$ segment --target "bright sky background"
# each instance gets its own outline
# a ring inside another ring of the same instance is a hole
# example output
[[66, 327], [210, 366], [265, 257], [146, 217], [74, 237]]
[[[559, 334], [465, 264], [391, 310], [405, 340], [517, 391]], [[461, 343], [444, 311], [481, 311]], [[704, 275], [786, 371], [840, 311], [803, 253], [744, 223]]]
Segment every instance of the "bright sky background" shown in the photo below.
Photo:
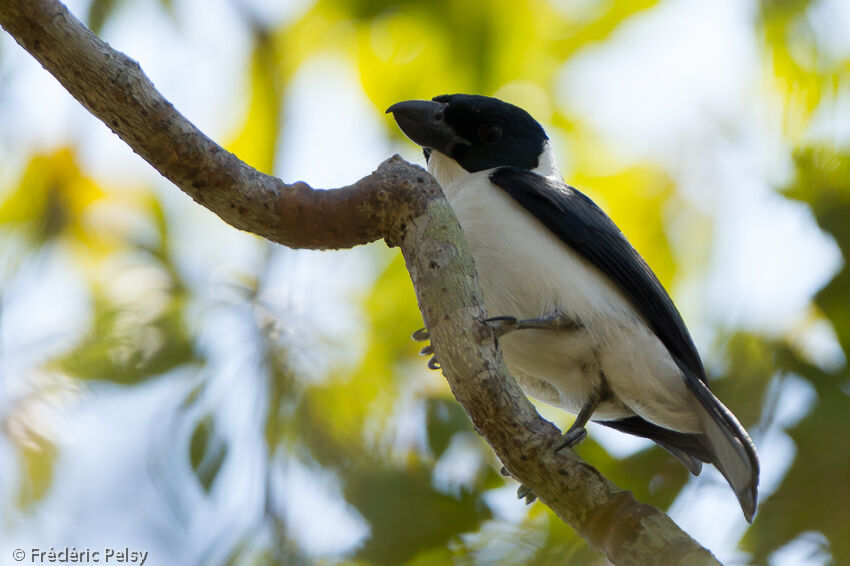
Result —
[[[819, 231], [806, 207], [785, 200], [774, 192], [790, 175], [790, 149], [780, 141], [778, 106], [765, 105], [757, 41], [753, 34], [754, 1], [733, 0], [668, 0], [655, 10], [634, 18], [600, 47], [584, 50], [563, 69], [556, 88], [558, 103], [586, 120], [624, 160], [651, 160], [667, 170], [688, 202], [716, 220], [716, 248], [707, 282], [680, 281], [673, 293], [701, 348], [707, 350], [713, 337], [705, 329], [717, 322], [780, 334], [797, 328], [801, 346], [826, 365], [843, 363], [843, 356], [828, 325], [809, 323], [808, 299], [841, 265], [837, 247]], [[157, 424], [198, 376], [186, 375], [133, 387], [133, 393], [104, 384], [46, 401], [32, 417], [46, 420], [63, 448], [56, 474], [63, 477], [34, 515], [18, 521], [10, 532], [0, 523], [0, 547], [52, 545], [96, 546], [119, 541], [186, 564], [203, 557], [181, 555], [182, 549], [203, 547], [185, 540], [204, 541], [221, 553], [256, 521], [262, 464], [261, 437], [252, 442], [239, 432], [250, 428], [258, 392], [244, 374], [252, 353], [240, 352], [238, 335], [252, 333], [251, 314], [224, 305], [204, 319], [237, 335], [228, 343], [213, 329], [203, 339], [224, 361], [215, 380], [223, 395], [240, 397], [226, 418], [236, 443], [210, 500], [197, 493], [164, 493], [151, 479], [152, 469], [184, 474], [164, 457], [152, 462], [146, 449], [169, 444], [155, 435], [172, 429]], [[167, 202], [170, 214], [186, 218], [174, 240], [195, 251], [185, 269], [213, 302], [219, 295], [215, 274], [253, 270], [265, 247], [255, 238], [234, 231], [170, 186], [67, 94], [39, 65], [4, 33], [0, 35], [0, 83], [0, 153], [12, 167], [0, 172], [0, 182], [16, 177], [33, 148], [51, 148], [78, 139], [85, 168], [121, 189], [154, 184]], [[176, 0], [179, 35], [154, 2], [129, 2], [102, 32], [105, 39], [137, 60], [168, 100], [209, 135], [220, 141], [232, 135], [244, 117], [232, 109], [244, 106], [242, 73], [251, 48], [249, 38], [235, 25], [231, 2], [223, 0]], [[422, 156], [413, 145], [392, 146], [386, 134], [388, 119], [366, 99], [350, 61], [322, 54], [297, 71], [285, 110], [283, 136], [274, 171], [286, 181], [305, 180], [318, 187], [341, 186], [367, 174], [394, 151], [418, 163]], [[84, 288], [68, 265], [36, 257], [9, 296], [0, 337], [0, 410], [27, 391], [28, 369], [49, 352], [59, 351], [84, 328]], [[278, 251], [279, 285], [266, 292], [302, 313], [305, 329], [314, 324], [341, 341], [356, 327], [356, 311], [345, 299], [369, 286], [376, 256], [367, 249], [330, 253]], [[292, 481], [279, 487], [289, 506], [294, 536], [318, 556], [342, 553], [365, 534], [367, 526], [315, 472], [289, 461]], [[737, 503], [713, 468], [685, 489], [702, 494], [672, 508], [672, 518], [725, 561], [735, 558], [734, 545], [745, 525]], [[833, 53], [850, 53], [850, 4], [841, 0], [821, 0], [812, 8], [810, 17], [820, 39]], [[778, 485], [795, 447], [776, 426], [757, 439], [763, 464], [761, 491], [765, 496]], [[842, 146], [850, 140], [850, 105], [844, 104], [822, 119], [814, 135]], [[801, 381], [783, 395], [778, 422], [786, 426], [803, 415], [814, 394]], [[275, 22], [294, 17], [310, 3], [254, 0], [245, 3]], [[10, 445], [0, 436], [0, 497], [10, 499], [17, 484]], [[628, 453], [644, 442], [596, 427], [590, 432], [615, 453]], [[775, 557], [775, 566], [802, 564], [808, 548], [803, 541]], [[518, 512], [511, 490], [492, 501], [505, 517]], [[85, 14], [87, 1], [66, 2], [75, 14]], [[295, 512], [300, 509], [322, 508], [321, 516]], [[300, 497], [323, 505], [297, 505]]]

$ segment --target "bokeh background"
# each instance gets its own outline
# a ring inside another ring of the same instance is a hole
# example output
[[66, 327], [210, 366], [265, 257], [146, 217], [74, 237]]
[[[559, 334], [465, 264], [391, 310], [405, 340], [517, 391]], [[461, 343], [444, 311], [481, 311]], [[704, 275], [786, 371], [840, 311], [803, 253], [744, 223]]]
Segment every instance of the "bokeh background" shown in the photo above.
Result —
[[[691, 479], [681, 465], [653, 444], [594, 426], [577, 452], [642, 501], [658, 505], [727, 564], [850, 564], [850, 275], [845, 262], [850, 247], [850, 4], [842, 0], [434, 0], [72, 0], [69, 8], [111, 44], [137, 60], [165, 96], [208, 134], [260, 170], [321, 187], [348, 185], [395, 152], [423, 165], [422, 157], [382, 112], [395, 101], [459, 92], [494, 95], [523, 106], [547, 127], [567, 181], [590, 195], [613, 217], [670, 290], [702, 351], [715, 391], [750, 431], [762, 457], [761, 506], [753, 524], [747, 525], [730, 490], [715, 469]], [[380, 243], [339, 252], [292, 251], [230, 228], [165, 181], [82, 108], [5, 33], [0, 35], [0, 564], [11, 563], [11, 549], [113, 546], [149, 550], [148, 564], [252, 565], [257, 564], [606, 564], [542, 504], [524, 505], [437, 372], [429, 372], [408, 335], [422, 324], [399, 253]], [[543, 415], [566, 427], [572, 417], [542, 405]]]

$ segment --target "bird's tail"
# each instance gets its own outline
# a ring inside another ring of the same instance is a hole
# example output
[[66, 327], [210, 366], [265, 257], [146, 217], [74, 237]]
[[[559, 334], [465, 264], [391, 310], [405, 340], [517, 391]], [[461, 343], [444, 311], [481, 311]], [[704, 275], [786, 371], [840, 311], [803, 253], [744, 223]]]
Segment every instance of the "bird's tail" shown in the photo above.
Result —
[[702, 381], [696, 378], [687, 381], [690, 389], [700, 401], [698, 408], [703, 434], [683, 433], [660, 427], [638, 416], [612, 421], [597, 421], [601, 424], [631, 434], [651, 439], [678, 459], [695, 475], [700, 474], [702, 462], [714, 464], [723, 475], [735, 493], [747, 520], [751, 522], [757, 506], [757, 491], [759, 464], [754, 445], [746, 432], [731, 412], [716, 398]]
[[759, 473], [759, 463], [754, 444], [745, 430], [732, 413], [719, 401], [700, 379], [685, 379], [689, 388], [700, 402], [700, 419], [703, 429], [702, 441], [710, 457], [710, 462], [714, 464], [726, 479], [736, 495], [747, 520], [752, 521], [757, 505], [757, 489]]

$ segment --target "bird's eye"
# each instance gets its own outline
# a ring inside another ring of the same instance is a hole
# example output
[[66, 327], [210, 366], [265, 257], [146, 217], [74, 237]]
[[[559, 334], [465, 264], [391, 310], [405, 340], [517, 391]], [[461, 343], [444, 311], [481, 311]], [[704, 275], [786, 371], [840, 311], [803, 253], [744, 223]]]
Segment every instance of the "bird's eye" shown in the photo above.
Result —
[[479, 139], [486, 144], [493, 144], [497, 142], [501, 139], [503, 132], [502, 128], [499, 124], [491, 123], [483, 125], [479, 128], [478, 133]]

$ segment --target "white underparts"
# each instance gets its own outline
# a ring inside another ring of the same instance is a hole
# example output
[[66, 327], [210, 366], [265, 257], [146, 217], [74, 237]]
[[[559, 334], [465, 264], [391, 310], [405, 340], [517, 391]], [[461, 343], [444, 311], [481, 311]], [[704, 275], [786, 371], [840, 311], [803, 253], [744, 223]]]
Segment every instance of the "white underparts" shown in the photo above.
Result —
[[[484, 300], [489, 316], [511, 315], [521, 319], [541, 317], [556, 312], [563, 313], [583, 325], [582, 329], [565, 331], [533, 330], [515, 331], [499, 340], [506, 363], [514, 376], [527, 393], [543, 401], [576, 413], [589, 398], [608, 388], [613, 397], [601, 405], [594, 414], [594, 420], [609, 420], [638, 415], [658, 425], [684, 432], [699, 432], [703, 427], [694, 408], [696, 401], [686, 388], [679, 369], [660, 340], [649, 329], [642, 318], [609, 279], [554, 235], [503, 190], [489, 182], [491, 170], [468, 173], [452, 159], [434, 151], [429, 160], [429, 170], [440, 183], [459, 219], [476, 262]], [[535, 173], [560, 180], [560, 175], [547, 145]]]

